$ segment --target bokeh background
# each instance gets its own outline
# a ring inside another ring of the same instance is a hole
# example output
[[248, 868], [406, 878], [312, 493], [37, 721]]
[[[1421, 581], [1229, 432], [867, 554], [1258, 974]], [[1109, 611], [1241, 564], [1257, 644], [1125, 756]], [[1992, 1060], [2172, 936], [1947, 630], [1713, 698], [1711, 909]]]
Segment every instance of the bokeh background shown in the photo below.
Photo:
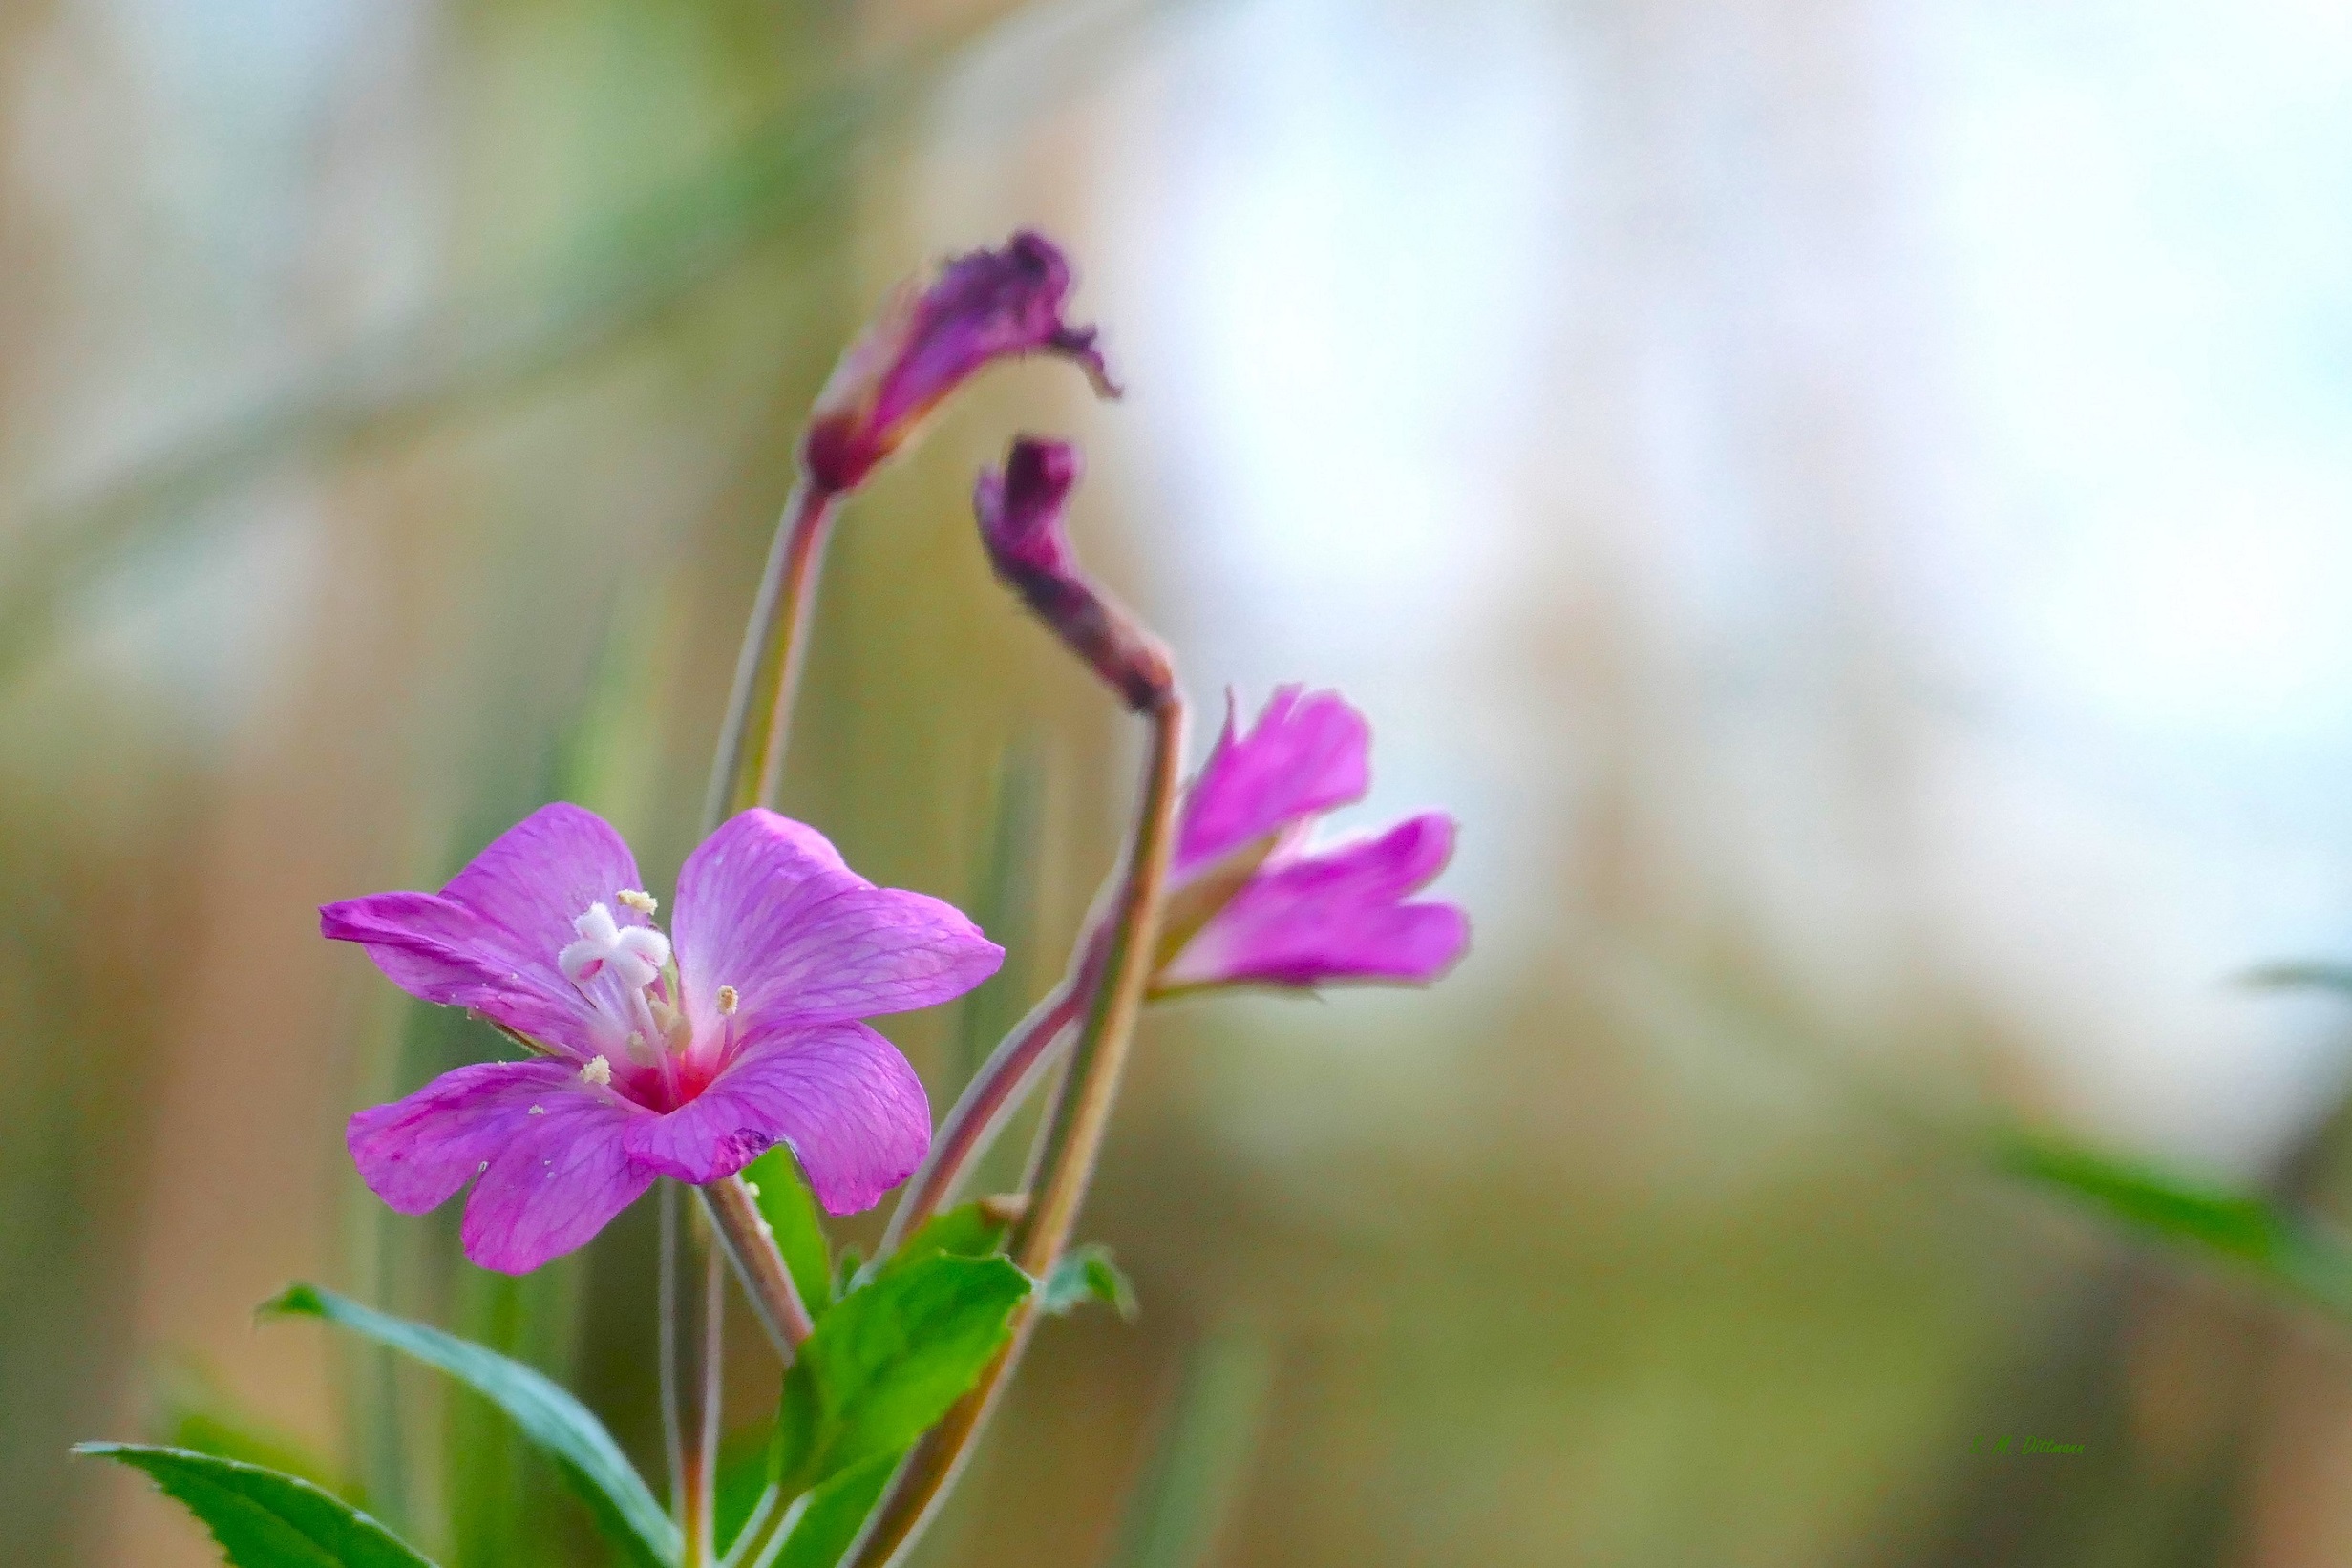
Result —
[[[1445, 888], [1477, 922], [1473, 956], [1432, 991], [1197, 1001], [1152, 1017], [1086, 1232], [1117, 1248], [1145, 1306], [1049, 1326], [925, 1565], [2336, 1564], [2352, 1552], [2352, 1381], [2344, 1334], [2131, 1245], [1988, 1169], [1960, 1129], [2009, 1115], [2328, 1204], [2343, 1191], [2346, 1024], [2335, 1002], [2247, 988], [2250, 965], [2352, 950], [2352, 11], [2304, 0], [7, 0], [0, 17], [0, 1545], [10, 1563], [198, 1565], [210, 1548], [134, 1477], [66, 1458], [74, 1438], [239, 1429], [354, 1490], [456, 1567], [599, 1561], [576, 1512], [485, 1410], [304, 1325], [252, 1326], [253, 1303], [307, 1277], [500, 1344], [570, 1380], [641, 1456], [655, 1457], [648, 1216], [519, 1284], [465, 1266], [450, 1215], [401, 1220], [366, 1198], [340, 1150], [341, 1118], [485, 1048], [315, 936], [318, 901], [440, 879], [531, 805], [562, 795], [607, 813], [664, 889], [689, 838], [734, 645], [806, 406], [839, 347], [894, 278], [1032, 222], [1068, 244], [1130, 396], [1099, 407], [1057, 366], [997, 371], [854, 505], [833, 558], [787, 799], [874, 878], [965, 901], [1013, 950], [1004, 978], [966, 1005], [893, 1025], [941, 1103], [1052, 972], [1114, 844], [1136, 738], [990, 583], [967, 522], [969, 476], [1019, 428], [1084, 440], [1081, 546], [1173, 638], [1203, 711], [1292, 679], [1342, 689], [1375, 719], [1377, 785], [1361, 821], [1442, 803], [1466, 824]], [[747, 1432], [773, 1382], [750, 1332], [731, 1365]]]

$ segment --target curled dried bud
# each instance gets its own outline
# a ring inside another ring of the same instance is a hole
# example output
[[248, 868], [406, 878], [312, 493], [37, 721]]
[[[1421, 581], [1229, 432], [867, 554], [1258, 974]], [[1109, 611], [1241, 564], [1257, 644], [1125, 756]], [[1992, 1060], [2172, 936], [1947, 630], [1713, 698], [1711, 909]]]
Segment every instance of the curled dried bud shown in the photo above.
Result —
[[813, 484], [834, 493], [852, 490], [899, 447], [924, 416], [972, 374], [999, 360], [1046, 353], [1079, 365], [1102, 397], [1118, 396], [1095, 343], [1095, 328], [1068, 325], [1061, 314], [1072, 280], [1070, 265], [1056, 245], [1032, 231], [1020, 231], [1000, 249], [976, 251], [952, 259], [926, 287], [901, 286], [865, 335], [845, 353], [818, 399], [803, 447], [803, 464]]
[[1166, 652], [1122, 607], [1100, 591], [1080, 566], [1063, 526], [1063, 511], [1081, 472], [1079, 455], [1069, 443], [1025, 437], [1014, 441], [1002, 473], [984, 471], [976, 483], [974, 504], [985, 545], [997, 575], [1021, 595], [1027, 605], [1134, 710], [1147, 710], [1165, 699], [1173, 688], [1173, 674]]

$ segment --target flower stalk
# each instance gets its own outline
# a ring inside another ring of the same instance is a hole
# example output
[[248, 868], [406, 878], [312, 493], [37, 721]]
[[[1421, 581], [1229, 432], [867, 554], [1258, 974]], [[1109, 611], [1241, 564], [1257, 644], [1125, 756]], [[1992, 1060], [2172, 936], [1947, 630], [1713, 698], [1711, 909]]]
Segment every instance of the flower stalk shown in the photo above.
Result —
[[[1159, 914], [1173, 851], [1185, 705], [1171, 682], [1145, 711], [1152, 728], [1142, 793], [1123, 879], [1105, 931], [1099, 974], [1070, 1062], [1041, 1138], [1027, 1191], [1029, 1202], [1007, 1241], [1012, 1261], [1034, 1278], [1044, 1278], [1060, 1258], [1092, 1178], [1155, 958]], [[971, 1389], [922, 1441], [899, 1472], [846, 1560], [853, 1568], [883, 1568], [899, 1560], [917, 1536], [968, 1455], [972, 1442], [1026, 1346], [1035, 1314], [1026, 1307], [1015, 1316], [1013, 1336]], [[1041, 1055], [1051, 1035], [1033, 1048]]]
[[696, 1188], [718, 1242], [731, 1261], [758, 1318], [787, 1367], [815, 1326], [768, 1226], [742, 1176], [735, 1176]]
[[707, 832], [736, 812], [773, 802], [780, 785], [785, 748], [813, 622], [812, 611], [825, 546], [841, 493], [802, 477], [787, 501], [771, 546], [741, 649], [707, 795], [704, 825]]

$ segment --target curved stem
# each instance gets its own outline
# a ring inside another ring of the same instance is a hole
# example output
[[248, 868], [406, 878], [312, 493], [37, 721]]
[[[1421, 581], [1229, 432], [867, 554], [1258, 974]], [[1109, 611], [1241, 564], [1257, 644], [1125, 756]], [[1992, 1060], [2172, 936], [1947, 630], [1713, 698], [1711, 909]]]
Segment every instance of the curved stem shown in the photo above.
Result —
[[1098, 932], [1087, 939], [1081, 962], [1008, 1032], [966, 1087], [942, 1125], [923, 1162], [908, 1185], [891, 1218], [876, 1256], [885, 1258], [926, 1220], [953, 1200], [956, 1185], [977, 1155], [991, 1142], [999, 1125], [1070, 1026], [1079, 1018], [1084, 999], [1094, 981], [1092, 958], [1101, 952]]
[[717, 1240], [728, 1254], [760, 1321], [788, 1367], [814, 1326], [768, 1225], [739, 1175], [696, 1188]]
[[[1035, 1278], [1043, 1278], [1059, 1258], [1093, 1174], [1154, 963], [1160, 908], [1173, 846], [1183, 717], [1183, 700], [1172, 689], [1147, 710], [1153, 727], [1143, 792], [1124, 880], [1105, 936], [1100, 983], [1093, 990], [1085, 1024], [1041, 1139], [1030, 1205], [1009, 1239], [1012, 1260]], [[970, 1444], [1025, 1346], [1035, 1315], [1026, 1307], [1017, 1316], [1013, 1336], [974, 1387], [920, 1444], [896, 1476], [846, 1560], [855, 1568], [881, 1568], [897, 1560], [914, 1540], [970, 1451]]]
[[743, 642], [706, 797], [705, 831], [737, 812], [773, 800], [780, 781], [784, 752], [812, 623], [811, 611], [823, 551], [838, 493], [817, 487], [803, 477], [788, 499], [769, 553]]

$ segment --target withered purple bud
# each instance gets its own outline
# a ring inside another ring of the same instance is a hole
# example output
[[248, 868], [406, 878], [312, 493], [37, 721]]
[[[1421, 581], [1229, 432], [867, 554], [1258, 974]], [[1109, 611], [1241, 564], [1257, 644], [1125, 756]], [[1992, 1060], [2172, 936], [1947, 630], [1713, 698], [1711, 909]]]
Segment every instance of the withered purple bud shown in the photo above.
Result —
[[1078, 452], [1068, 443], [1023, 436], [1014, 441], [1002, 473], [984, 470], [975, 484], [974, 505], [985, 545], [997, 575], [1022, 597], [1027, 605], [1136, 711], [1151, 710], [1173, 689], [1173, 673], [1165, 649], [1121, 606], [1101, 592], [1081, 568], [1063, 526], [1064, 508], [1082, 470]]
[[837, 493], [853, 489], [900, 446], [929, 413], [970, 376], [998, 360], [1043, 354], [1068, 359], [1082, 369], [1101, 397], [1120, 395], [1095, 345], [1096, 328], [1066, 324], [1061, 313], [1073, 281], [1070, 265], [1055, 244], [1033, 231], [1017, 231], [1001, 249], [976, 251], [951, 259], [927, 287], [901, 285], [868, 331], [844, 354], [817, 401], [803, 447], [803, 463], [813, 484]]

